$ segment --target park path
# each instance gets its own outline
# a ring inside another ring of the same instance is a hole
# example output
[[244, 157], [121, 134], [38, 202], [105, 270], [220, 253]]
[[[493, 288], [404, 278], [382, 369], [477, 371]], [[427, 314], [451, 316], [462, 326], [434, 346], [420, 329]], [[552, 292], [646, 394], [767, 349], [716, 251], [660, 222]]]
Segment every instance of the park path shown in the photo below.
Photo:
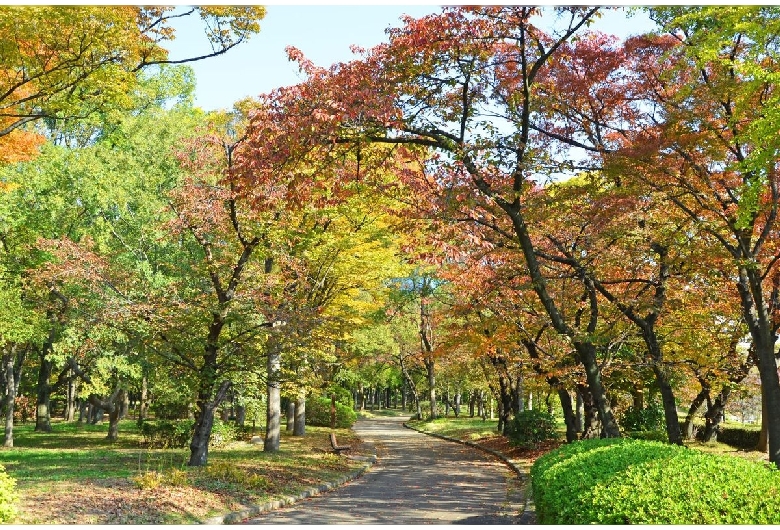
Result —
[[318, 496], [308, 498], [290, 507], [263, 514], [249, 520], [246, 524], [512, 524], [517, 522], [517, 512], [523, 508], [521, 483], [506, 465], [479, 450], [460, 444], [434, 438], [403, 427], [404, 418], [383, 417], [358, 421], [353, 429], [366, 443], [375, 447], [377, 454], [377, 463], [361, 477], [344, 486]]

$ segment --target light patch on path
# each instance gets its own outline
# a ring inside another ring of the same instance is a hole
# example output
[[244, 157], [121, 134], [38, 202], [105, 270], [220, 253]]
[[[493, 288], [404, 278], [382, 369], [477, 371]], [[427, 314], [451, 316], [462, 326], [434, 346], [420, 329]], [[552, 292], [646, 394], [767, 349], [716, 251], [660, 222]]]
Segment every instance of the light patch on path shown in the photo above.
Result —
[[517, 522], [517, 510], [522, 508], [519, 483], [513, 473], [502, 463], [474, 448], [434, 438], [403, 427], [403, 418], [378, 418], [356, 422], [355, 430], [363, 439], [376, 447], [378, 460], [376, 465], [360, 478], [338, 489], [305, 500], [293, 506], [261, 515], [247, 522], [253, 524], [512, 524]]

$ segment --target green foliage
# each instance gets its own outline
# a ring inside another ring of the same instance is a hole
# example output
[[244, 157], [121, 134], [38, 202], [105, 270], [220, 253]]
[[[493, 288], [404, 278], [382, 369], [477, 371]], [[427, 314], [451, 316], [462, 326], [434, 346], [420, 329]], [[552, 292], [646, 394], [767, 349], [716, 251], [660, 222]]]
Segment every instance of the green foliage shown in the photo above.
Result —
[[[738, 449], [748, 450], [752, 450], [756, 448], [758, 444], [760, 433], [760, 428], [734, 427], [729, 427], [721, 426], [717, 436], [717, 441], [729, 445]], [[701, 440], [704, 433], [704, 429], [700, 429], [697, 433], [697, 439]]]
[[[140, 429], [148, 448], [184, 448], [189, 446], [193, 436], [194, 420], [156, 420], [143, 422]], [[210, 447], [217, 447], [222, 446], [237, 439], [240, 430], [232, 423], [224, 422], [215, 417], [209, 442]]]
[[655, 442], [624, 439], [600, 439], [582, 441], [564, 446], [538, 459], [531, 471], [538, 521], [545, 524], [780, 524], [780, 502], [776, 493], [780, 487], [780, 475], [766, 465], [729, 456], [708, 454], [682, 447]]
[[223, 422], [220, 418], [215, 418], [211, 434], [209, 445], [213, 447], [223, 446], [228, 443], [236, 440], [239, 436], [239, 432], [244, 430], [239, 428], [232, 422]]
[[505, 433], [512, 445], [524, 448], [531, 448], [544, 441], [557, 438], [556, 423], [554, 416], [546, 412], [538, 410], [524, 410], [515, 416], [509, 423], [506, 428]]
[[[328, 398], [307, 399], [306, 406], [306, 424], [314, 426], [330, 427], [330, 416], [331, 400]], [[349, 407], [337, 402], [336, 405], [336, 428], [351, 428], [357, 418], [356, 412]]]
[[194, 423], [192, 420], [158, 420], [154, 421], [146, 421], [141, 425], [140, 430], [143, 436], [144, 442], [150, 448], [183, 448], [188, 446], [192, 438]]
[[656, 400], [650, 400], [644, 408], [637, 408], [630, 406], [623, 412], [619, 419], [620, 424], [625, 430], [634, 432], [641, 431], [649, 431], [661, 429], [665, 424], [665, 418], [662, 405]]
[[0, 465], [0, 523], [10, 523], [16, 516], [17, 512], [16, 503], [18, 500], [18, 495], [16, 492], [16, 480], [7, 474], [4, 467]]

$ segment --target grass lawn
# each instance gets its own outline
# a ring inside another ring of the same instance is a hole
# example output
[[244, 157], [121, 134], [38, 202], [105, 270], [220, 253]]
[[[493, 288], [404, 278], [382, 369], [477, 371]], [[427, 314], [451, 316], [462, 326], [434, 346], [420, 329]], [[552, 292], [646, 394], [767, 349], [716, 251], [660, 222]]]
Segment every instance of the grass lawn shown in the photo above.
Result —
[[[246, 506], [293, 494], [335, 479], [363, 464], [330, 453], [328, 434], [331, 429], [308, 426], [305, 437], [293, 437], [283, 430], [281, 448], [277, 453], [264, 453], [261, 446], [239, 441], [209, 450], [209, 465], [204, 468], [190, 468], [185, 465], [189, 455], [189, 449], [146, 449], [133, 419], [121, 422], [119, 440], [113, 443], [106, 440], [107, 424], [93, 426], [54, 421], [52, 433], [34, 433], [32, 424], [16, 426], [14, 436], [14, 448], [0, 450], [0, 462], [16, 480], [20, 501], [16, 524], [192, 524], [214, 515], [224, 514]], [[335, 429], [340, 443], [359, 447], [360, 441], [349, 429]]]

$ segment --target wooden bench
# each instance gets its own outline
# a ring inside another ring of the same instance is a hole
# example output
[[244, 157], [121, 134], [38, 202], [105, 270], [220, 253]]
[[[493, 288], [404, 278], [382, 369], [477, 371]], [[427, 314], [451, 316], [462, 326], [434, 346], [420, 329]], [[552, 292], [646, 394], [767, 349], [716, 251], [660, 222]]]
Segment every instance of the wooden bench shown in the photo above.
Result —
[[342, 451], [348, 451], [352, 448], [349, 446], [342, 446], [338, 444], [335, 433], [331, 432], [330, 435], [330, 443], [332, 448], [336, 453], [336, 454], [340, 455]]

